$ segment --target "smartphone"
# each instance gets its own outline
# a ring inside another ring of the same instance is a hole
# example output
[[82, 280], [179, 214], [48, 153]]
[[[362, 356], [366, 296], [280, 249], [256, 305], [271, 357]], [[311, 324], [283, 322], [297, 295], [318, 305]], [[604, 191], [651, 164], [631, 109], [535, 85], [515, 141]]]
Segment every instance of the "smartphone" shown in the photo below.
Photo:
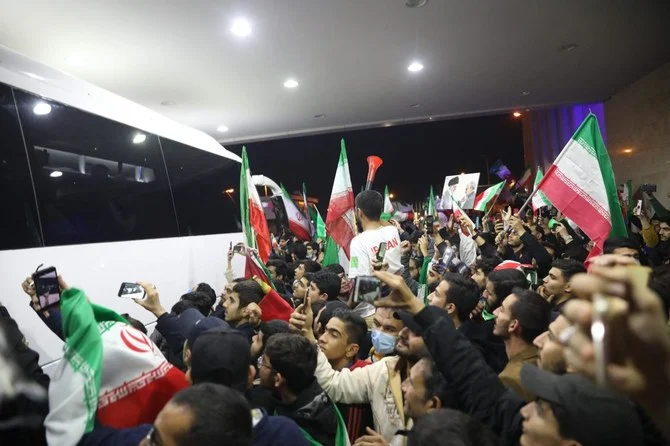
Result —
[[45, 309], [57, 305], [60, 301], [60, 293], [61, 291], [58, 282], [58, 276], [55, 267], [49, 267], [38, 271], [33, 274], [32, 277], [39, 302], [40, 308]]
[[354, 279], [352, 287], [353, 299], [354, 302], [372, 302], [381, 297], [381, 281], [377, 278], [373, 276], [359, 276]]
[[633, 212], [634, 215], [639, 217], [642, 213], [642, 200], [638, 200]]
[[243, 253], [244, 249], [244, 245], [241, 243], [237, 243], [233, 248], [233, 252], [236, 253]]
[[426, 234], [431, 235], [433, 235], [434, 231], [434, 226], [433, 228], [434, 222], [434, 217], [433, 215], [430, 215], [426, 216], [424, 221]]
[[385, 242], [381, 242], [378, 247], [377, 253], [376, 256], [376, 262], [380, 264], [382, 264], [384, 259], [387, 248], [387, 243]]
[[118, 297], [124, 298], [143, 299], [145, 295], [144, 289], [139, 285], [135, 283], [129, 282], [123, 282], [120, 287], [118, 293]]

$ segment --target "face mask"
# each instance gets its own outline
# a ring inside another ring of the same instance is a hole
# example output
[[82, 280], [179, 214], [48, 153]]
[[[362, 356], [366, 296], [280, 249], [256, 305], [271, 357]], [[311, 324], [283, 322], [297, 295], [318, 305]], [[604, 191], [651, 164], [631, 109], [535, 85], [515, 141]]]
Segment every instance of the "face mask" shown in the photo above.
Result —
[[385, 355], [392, 353], [394, 350], [396, 341], [396, 337], [383, 332], [379, 330], [373, 329], [371, 333], [371, 338], [372, 342], [375, 352]]

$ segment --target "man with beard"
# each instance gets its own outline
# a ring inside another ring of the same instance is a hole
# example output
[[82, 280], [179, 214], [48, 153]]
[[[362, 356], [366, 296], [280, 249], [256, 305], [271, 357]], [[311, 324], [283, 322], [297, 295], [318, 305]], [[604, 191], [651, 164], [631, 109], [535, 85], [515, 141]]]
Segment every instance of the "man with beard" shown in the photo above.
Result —
[[501, 381], [507, 386], [514, 390], [527, 401], [532, 401], [535, 397], [525, 390], [521, 384], [521, 366], [525, 363], [535, 364], [537, 360], [537, 349], [533, 344], [534, 339], [547, 329], [551, 305], [537, 293], [521, 288], [515, 288], [494, 313], [496, 317], [493, 333], [504, 340], [505, 348], [508, 358], [508, 363], [499, 375]]
[[509, 223], [512, 229], [508, 237], [507, 246], [499, 246], [503, 259], [517, 261], [523, 264], [533, 264], [533, 259], [537, 267], [538, 273], [541, 277], [545, 276], [548, 272], [552, 260], [550, 255], [537, 239], [531, 233], [529, 228], [523, 224], [522, 220], [515, 216], [509, 216]]
[[[333, 401], [348, 404], [371, 404], [374, 421], [374, 428], [368, 428], [368, 435], [360, 438], [370, 442], [402, 443], [405, 439], [396, 436], [397, 431], [406, 429], [408, 419], [404, 413], [401, 383], [407, 377], [412, 366], [424, 357], [429, 356], [421, 335], [422, 329], [407, 312], [397, 312], [394, 317], [408, 323], [399, 334], [396, 344], [396, 355], [384, 357], [379, 361], [366, 367], [353, 370], [334, 370], [324, 353], [319, 350], [315, 375], [319, 383]], [[317, 343], [311, 328], [313, 316], [307, 303], [304, 313], [297, 311], [292, 314], [290, 321], [292, 328], [299, 331], [313, 343]]]

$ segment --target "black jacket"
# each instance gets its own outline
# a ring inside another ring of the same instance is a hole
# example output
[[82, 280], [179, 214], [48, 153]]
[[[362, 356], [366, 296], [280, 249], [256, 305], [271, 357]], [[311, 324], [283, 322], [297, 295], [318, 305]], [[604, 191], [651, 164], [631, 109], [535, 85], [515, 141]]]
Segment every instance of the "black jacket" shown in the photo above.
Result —
[[506, 260], [515, 260], [523, 264], [532, 264], [534, 258], [535, 260], [539, 278], [544, 278], [548, 273], [552, 263], [552, 259], [548, 252], [530, 232], [527, 231], [520, 237], [523, 247], [519, 253], [514, 253], [513, 249], [509, 246], [507, 246], [503, 258]]
[[318, 383], [315, 378], [311, 385], [298, 395], [297, 399], [292, 403], [288, 404], [277, 400], [275, 415], [283, 415], [293, 420], [305, 431], [317, 441], [324, 445], [330, 446], [334, 446], [337, 431], [338, 421], [335, 407], [331, 401]]
[[424, 329], [423, 336], [425, 343], [440, 371], [450, 385], [452, 391], [458, 399], [464, 411], [485, 424], [500, 436], [501, 445], [516, 445], [521, 435], [522, 418], [519, 411], [527, 403], [511, 390], [506, 388], [497, 375], [486, 363], [482, 355], [460, 331], [456, 330], [451, 320], [444, 311], [436, 307], [427, 306], [414, 318]]
[[496, 373], [500, 373], [506, 365], [508, 360], [502, 339], [494, 335], [492, 331], [494, 320], [481, 322], [467, 321], [462, 324], [458, 329], [480, 352], [483, 356], [486, 362]]

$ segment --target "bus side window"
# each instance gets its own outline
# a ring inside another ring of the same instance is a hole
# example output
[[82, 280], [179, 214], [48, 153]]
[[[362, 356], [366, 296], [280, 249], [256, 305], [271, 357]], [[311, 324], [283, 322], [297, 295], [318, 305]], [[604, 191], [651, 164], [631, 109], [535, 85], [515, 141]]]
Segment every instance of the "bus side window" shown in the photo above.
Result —
[[161, 137], [160, 141], [169, 175], [181, 236], [239, 232], [237, 211], [238, 194], [224, 193], [230, 189], [238, 190], [240, 164], [232, 160]]
[[158, 137], [125, 125], [15, 89], [15, 95], [30, 162], [45, 242], [45, 246], [121, 241], [178, 236], [177, 223]]

